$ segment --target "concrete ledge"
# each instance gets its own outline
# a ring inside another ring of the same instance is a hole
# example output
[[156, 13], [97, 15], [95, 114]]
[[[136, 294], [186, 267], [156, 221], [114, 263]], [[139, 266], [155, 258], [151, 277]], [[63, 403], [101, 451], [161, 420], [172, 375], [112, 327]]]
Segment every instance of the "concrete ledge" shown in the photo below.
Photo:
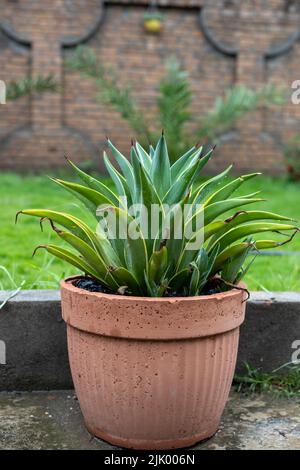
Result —
[[[65, 389], [72, 388], [72, 382], [68, 362], [66, 340], [66, 329], [61, 316], [59, 291], [22, 291], [14, 298], [10, 299], [0, 311], [0, 345], [5, 346], [6, 352], [6, 364], [2, 364], [0, 359], [0, 390], [36, 390]], [[269, 371], [291, 361], [293, 352], [296, 356], [299, 349], [298, 359], [300, 360], [300, 293], [271, 293], [253, 292], [248, 302], [246, 320], [241, 329], [241, 335], [237, 369], [242, 371], [244, 360], [264, 370]], [[0, 304], [12, 293], [0, 292]], [[294, 345], [298, 339], [298, 346]]]
[[[6, 305], [0, 310], [0, 341], [4, 341], [6, 348], [6, 365], [0, 365], [0, 390], [24, 390], [61, 389], [73, 387], [69, 368], [66, 344], [66, 328], [61, 316], [60, 296], [58, 291], [35, 291], [22, 291], [15, 297], [8, 301]], [[10, 292], [0, 292], [0, 304], [9, 296]]]
[[293, 354], [300, 362], [300, 293], [294, 292], [279, 292], [273, 293], [253, 292], [247, 306], [246, 319], [241, 328], [240, 344], [239, 351], [237, 369], [240, 372], [243, 368], [244, 362], [248, 362], [255, 367], [259, 367], [268, 372], [292, 361]]

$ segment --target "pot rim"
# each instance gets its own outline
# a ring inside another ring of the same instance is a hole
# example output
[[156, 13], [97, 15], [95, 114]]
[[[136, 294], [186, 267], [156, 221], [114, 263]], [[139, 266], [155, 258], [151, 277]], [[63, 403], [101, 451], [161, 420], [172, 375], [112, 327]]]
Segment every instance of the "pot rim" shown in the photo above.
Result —
[[[160, 297], [142, 296], [134, 296], [115, 294], [106, 293], [98, 292], [92, 292], [74, 285], [73, 281], [81, 278], [85, 278], [86, 276], [78, 274], [79, 275], [70, 276], [64, 279], [60, 283], [61, 287], [66, 287], [69, 289], [82, 292], [86, 295], [90, 295], [94, 297], [108, 298], [117, 299], [120, 301], [124, 300], [128, 301], [133, 300], [131, 301], [154, 302], [152, 301], [161, 302], [168, 302], [166, 303], [189, 301], [196, 301], [198, 302], [202, 300], [219, 299], [226, 297], [229, 297], [242, 294], [240, 289], [233, 288], [228, 291], [207, 295], [193, 296]], [[243, 283], [239, 283], [238, 286], [246, 289], [246, 285]]]
[[141, 340], [181, 340], [212, 336], [230, 331], [238, 328], [244, 319], [245, 311], [245, 293], [237, 289], [233, 289], [224, 293], [192, 297], [166, 297], [162, 298], [130, 296], [87, 291], [74, 285], [76, 279], [82, 278], [84, 276], [72, 276], [61, 282], [62, 304], [62, 312], [65, 322], [70, 326], [85, 332], [111, 337]]

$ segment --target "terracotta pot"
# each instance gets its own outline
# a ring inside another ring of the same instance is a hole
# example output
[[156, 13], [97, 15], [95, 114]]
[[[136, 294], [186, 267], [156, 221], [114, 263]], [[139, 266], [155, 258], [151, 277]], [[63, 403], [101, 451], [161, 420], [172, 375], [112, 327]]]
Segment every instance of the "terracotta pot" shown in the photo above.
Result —
[[208, 296], [172, 298], [149, 298], [91, 293], [74, 286], [75, 277], [62, 282], [62, 303], [63, 317], [68, 326], [68, 342], [70, 362], [75, 388], [88, 430], [94, 435], [115, 445], [138, 449], [170, 449], [190, 446], [213, 435], [217, 430], [232, 382], [236, 361], [240, 324], [244, 321], [245, 305], [245, 295], [243, 291], [235, 289], [228, 292]]

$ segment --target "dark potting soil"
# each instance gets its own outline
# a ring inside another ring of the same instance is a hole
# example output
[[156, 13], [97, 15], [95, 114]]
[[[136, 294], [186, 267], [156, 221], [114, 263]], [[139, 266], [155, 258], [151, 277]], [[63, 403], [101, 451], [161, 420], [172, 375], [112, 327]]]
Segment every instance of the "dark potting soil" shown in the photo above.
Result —
[[[81, 278], [75, 282], [75, 286], [82, 289], [86, 290], [90, 292], [100, 292], [105, 294], [124, 295], [131, 295], [129, 291], [122, 294], [118, 292], [115, 292], [108, 288], [102, 285], [97, 281], [90, 278]], [[202, 292], [201, 295], [212, 295], [221, 292], [220, 283], [216, 280], [212, 280], [216, 281], [207, 285]], [[179, 292], [174, 292], [170, 291], [163, 297], [189, 297], [185, 293]]]
[[88, 278], [81, 278], [76, 282], [75, 286], [82, 289], [86, 290], [90, 292], [99, 292], [107, 294], [116, 294], [116, 293], [98, 283], [98, 282], [92, 279]]

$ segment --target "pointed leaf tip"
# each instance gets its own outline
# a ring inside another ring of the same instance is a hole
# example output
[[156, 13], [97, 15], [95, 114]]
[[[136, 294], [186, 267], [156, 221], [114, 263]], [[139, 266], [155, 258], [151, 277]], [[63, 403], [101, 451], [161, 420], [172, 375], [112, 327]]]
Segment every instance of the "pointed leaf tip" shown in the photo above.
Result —
[[57, 233], [59, 234], [62, 233], [62, 229], [61, 231], [58, 227], [56, 227], [52, 220], [48, 217], [44, 217], [40, 220], [43, 221], [44, 221], [48, 220], [50, 224], [52, 229]]
[[23, 213], [23, 211], [21, 210], [17, 212], [15, 216], [15, 225], [18, 221], [18, 219], [19, 215]]
[[38, 245], [34, 250], [32, 255], [32, 259], [33, 258], [38, 250], [42, 248], [47, 249], [47, 245]]
[[41, 232], [43, 232], [43, 223], [45, 220], [49, 220], [48, 217], [41, 217], [39, 222], [40, 226]]

